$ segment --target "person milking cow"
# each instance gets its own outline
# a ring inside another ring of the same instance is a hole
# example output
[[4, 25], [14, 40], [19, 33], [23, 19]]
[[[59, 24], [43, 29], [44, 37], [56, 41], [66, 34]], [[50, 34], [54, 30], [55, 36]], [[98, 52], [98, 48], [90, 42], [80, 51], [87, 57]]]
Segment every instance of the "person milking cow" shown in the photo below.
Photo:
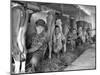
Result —
[[35, 67], [36, 69], [37, 64], [42, 60], [45, 53], [47, 47], [46, 34], [47, 30], [47, 26], [44, 20], [42, 19], [38, 19], [35, 23], [35, 31], [36, 32], [32, 33], [32, 36], [30, 40], [31, 40], [31, 47], [28, 51], [28, 53], [29, 53], [27, 57], [30, 56], [31, 56], [30, 61], [30, 62], [32, 66], [31, 72], [32, 70], [32, 72], [36, 72]]
[[54, 42], [54, 52], [57, 53], [57, 57], [59, 58], [59, 53], [63, 48], [63, 52], [66, 52], [66, 49], [65, 38], [62, 32], [62, 25], [61, 27], [62, 24], [61, 19], [58, 19], [56, 22], [55, 29], [53, 41], [54, 39], [53, 44]]

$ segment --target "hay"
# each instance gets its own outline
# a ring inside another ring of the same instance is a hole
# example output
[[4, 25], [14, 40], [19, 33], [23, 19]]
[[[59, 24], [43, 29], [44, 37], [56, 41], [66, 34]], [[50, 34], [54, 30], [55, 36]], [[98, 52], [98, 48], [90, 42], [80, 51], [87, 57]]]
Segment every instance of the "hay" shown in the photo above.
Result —
[[[64, 53], [61, 54], [59, 58], [59, 60], [56, 55], [53, 55], [51, 59], [47, 59], [49, 58], [46, 59], [43, 59], [41, 62], [40, 61], [36, 67], [35, 71], [36, 73], [49, 72], [61, 71], [65, 70], [63, 69], [65, 68], [69, 65], [74, 61], [84, 52], [87, 47], [78, 47], [80, 48], [75, 49], [74, 51], [70, 51], [70, 49], [68, 52]], [[84, 49], [82, 48], [86, 48]]]

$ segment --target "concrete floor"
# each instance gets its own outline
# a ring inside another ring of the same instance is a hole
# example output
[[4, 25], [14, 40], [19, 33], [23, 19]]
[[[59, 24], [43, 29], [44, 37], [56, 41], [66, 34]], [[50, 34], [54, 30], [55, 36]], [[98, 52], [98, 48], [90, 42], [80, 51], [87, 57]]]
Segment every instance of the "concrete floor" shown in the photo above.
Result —
[[95, 44], [93, 44], [93, 46], [92, 44], [90, 48], [89, 48], [81, 55], [70, 65], [66, 68], [63, 70], [76, 70], [89, 69], [95, 69]]

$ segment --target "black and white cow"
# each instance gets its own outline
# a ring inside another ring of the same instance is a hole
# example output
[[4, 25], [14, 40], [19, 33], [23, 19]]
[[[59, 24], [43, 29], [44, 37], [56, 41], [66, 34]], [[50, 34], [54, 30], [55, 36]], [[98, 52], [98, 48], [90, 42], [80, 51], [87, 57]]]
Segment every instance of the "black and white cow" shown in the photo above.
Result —
[[[17, 4], [14, 4], [11, 9], [12, 23], [11, 21], [12, 25], [11, 26], [12, 28], [11, 37], [12, 35], [11, 39], [12, 37], [11, 45], [12, 45], [11, 49], [13, 50], [11, 50], [12, 58], [13, 58], [15, 63], [14, 66], [15, 66], [14, 73], [26, 72], [25, 71], [25, 62], [26, 54], [25, 39], [25, 34], [27, 26], [28, 16], [28, 11], [24, 11], [24, 9], [21, 5]], [[21, 70], [20, 68], [21, 65]]]

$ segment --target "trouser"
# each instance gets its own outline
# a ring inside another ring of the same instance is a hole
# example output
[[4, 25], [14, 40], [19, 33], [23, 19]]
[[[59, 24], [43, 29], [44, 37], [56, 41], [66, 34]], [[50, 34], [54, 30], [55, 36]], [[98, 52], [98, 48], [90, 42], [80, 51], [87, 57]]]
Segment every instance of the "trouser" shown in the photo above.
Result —
[[[47, 48], [47, 44], [45, 44], [39, 48], [37, 51], [34, 52], [31, 52], [31, 53], [27, 53], [27, 56], [26, 56], [26, 65], [27, 65], [26, 67], [26, 72], [28, 72], [28, 70], [29, 68], [32, 67], [32, 69], [35, 69], [35, 67], [37, 67], [37, 64], [40, 63], [44, 57], [44, 55]], [[32, 60], [35, 60], [35, 61]], [[36, 62], [35, 62], [36, 61]], [[28, 65], [29, 64], [29, 65]]]

